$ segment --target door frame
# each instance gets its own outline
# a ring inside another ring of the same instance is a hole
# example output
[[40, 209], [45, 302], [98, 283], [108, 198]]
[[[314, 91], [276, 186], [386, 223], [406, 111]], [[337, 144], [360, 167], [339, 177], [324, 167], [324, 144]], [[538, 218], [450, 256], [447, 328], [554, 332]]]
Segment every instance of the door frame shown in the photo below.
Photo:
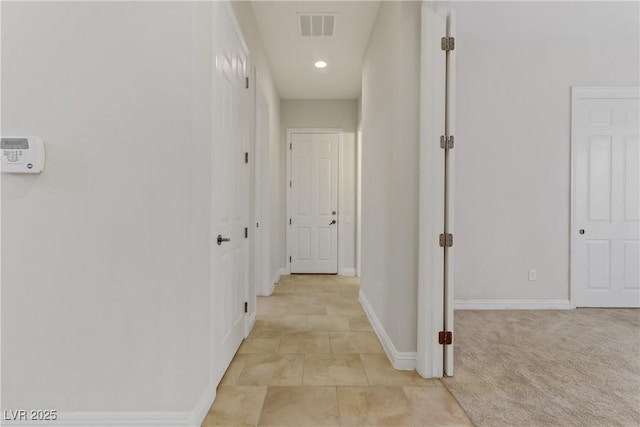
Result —
[[[255, 128], [254, 165], [254, 219], [252, 227], [260, 239], [254, 239], [254, 263], [259, 266], [259, 272], [254, 274], [256, 295], [267, 296], [273, 292], [274, 286], [269, 276], [270, 264], [271, 215], [270, 210], [270, 164], [269, 160], [271, 111], [266, 96], [259, 87], [257, 75], [260, 71], [256, 70], [255, 85], [256, 92], [255, 109]], [[266, 129], [266, 135], [261, 134], [263, 125]], [[254, 227], [254, 223], [259, 223], [259, 227]]]
[[[222, 298], [218, 298], [218, 290], [214, 285], [214, 278], [217, 273], [218, 261], [214, 252], [210, 259], [210, 269], [211, 275], [209, 279], [210, 298], [211, 310], [209, 315], [211, 339], [210, 344], [210, 357], [209, 366], [211, 383], [218, 386], [228, 366], [221, 366], [217, 339], [222, 335], [220, 323], [218, 317]], [[236, 33], [242, 46], [246, 53], [246, 73], [250, 76], [252, 68], [252, 57], [236, 15], [229, 1], [213, 2], [211, 17], [214, 30], [212, 35], [214, 54], [222, 48], [217, 31], [217, 21], [223, 14], [231, 21], [231, 25]], [[219, 89], [215, 68], [212, 68], [215, 76], [212, 83], [212, 135], [214, 135], [219, 124], [218, 119], [219, 105], [216, 101]], [[249, 301], [249, 284], [250, 276], [248, 272], [243, 284], [240, 291], [246, 301]], [[245, 270], [249, 270], [250, 266], [252, 245], [246, 240], [243, 244], [247, 245], [245, 265]], [[216, 225], [214, 215], [210, 217], [210, 232], [213, 246]], [[212, 147], [211, 156], [209, 160], [211, 173], [210, 179], [213, 179], [215, 149]], [[243, 324], [243, 340], [248, 336], [247, 323], [248, 313], [244, 313]], [[249, 222], [252, 218], [251, 198], [247, 195], [248, 199], [246, 217]], [[246, 120], [250, 126], [254, 126], [251, 114], [253, 108], [253, 100], [249, 99], [250, 117]], [[249, 169], [246, 192], [250, 192], [252, 187], [251, 178], [251, 169]], [[252, 134], [250, 129], [247, 139], [247, 145], [246, 150], [250, 150], [252, 143]], [[211, 203], [213, 203], [215, 193], [212, 185], [211, 192]], [[255, 299], [255, 289], [253, 297]]]
[[569, 275], [570, 289], [569, 296], [571, 308], [575, 308], [575, 297], [577, 293], [577, 285], [575, 282], [576, 273], [579, 267], [575, 258], [575, 253], [574, 249], [578, 243], [578, 236], [574, 229], [577, 224], [576, 215], [577, 210], [576, 203], [576, 185], [577, 141], [575, 140], [577, 133], [577, 125], [576, 108], [579, 101], [585, 99], [636, 99], [640, 98], [640, 88], [632, 86], [616, 87], [606, 87], [596, 86], [592, 87], [576, 86], [571, 86], [571, 137], [570, 141], [571, 149], [571, 185], [570, 208], [569, 241], [570, 271]]
[[343, 204], [342, 198], [343, 176], [342, 172], [343, 168], [343, 156], [341, 155], [343, 144], [343, 128], [286, 128], [286, 134], [285, 149], [287, 154], [286, 157], [285, 201], [286, 208], [285, 227], [286, 233], [285, 244], [285, 262], [286, 266], [285, 270], [287, 274], [291, 275], [291, 263], [289, 262], [290, 250], [292, 247], [292, 234], [288, 222], [291, 217], [291, 199], [290, 188], [288, 183], [291, 179], [291, 158], [292, 150], [290, 149], [291, 139], [291, 135], [295, 133], [307, 133], [312, 134], [317, 133], [334, 134], [338, 134], [338, 179], [337, 198], [338, 202], [337, 211], [337, 220], [338, 224], [337, 231], [337, 247], [336, 251], [337, 257], [337, 275], [339, 275], [342, 269], [341, 254], [341, 236], [343, 236], [343, 230], [341, 208]]

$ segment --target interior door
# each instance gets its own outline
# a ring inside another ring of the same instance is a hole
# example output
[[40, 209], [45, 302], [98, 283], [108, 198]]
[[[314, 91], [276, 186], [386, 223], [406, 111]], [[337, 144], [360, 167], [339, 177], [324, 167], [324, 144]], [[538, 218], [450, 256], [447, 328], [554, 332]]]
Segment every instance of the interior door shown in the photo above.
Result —
[[638, 119], [639, 115], [639, 88], [573, 88], [572, 145], [574, 168], [572, 243], [572, 302], [577, 307], [640, 307], [640, 157]]
[[244, 336], [244, 305], [246, 295], [249, 255], [245, 229], [248, 225], [249, 211], [249, 170], [244, 154], [248, 147], [250, 106], [249, 92], [245, 87], [245, 78], [248, 74], [248, 51], [235, 24], [235, 18], [227, 2], [215, 3], [215, 38], [216, 42], [214, 68], [214, 119], [212, 161], [212, 279], [213, 334], [212, 352], [215, 356], [214, 374], [219, 381], [231, 361]]
[[[444, 170], [445, 176], [444, 183], [445, 187], [444, 196], [445, 202], [444, 233], [454, 234], [454, 197], [455, 183], [454, 179], [455, 157], [455, 125], [456, 59], [455, 48], [450, 48], [445, 51], [446, 58], [445, 71], [446, 86], [445, 91], [445, 138], [449, 137], [449, 141], [443, 141], [447, 144], [444, 148]], [[444, 331], [450, 332], [453, 341], [454, 322], [454, 311], [453, 307], [454, 295], [454, 245], [444, 247]], [[453, 376], [454, 368], [454, 351], [453, 342], [444, 346], [444, 373], [449, 376]], [[450, 9], [446, 15], [446, 36], [455, 41], [455, 11]]]
[[[442, 377], [445, 372], [445, 360], [452, 352], [452, 344], [446, 345], [442, 333], [453, 332], [452, 287], [452, 275], [446, 276], [446, 269], [452, 273], [454, 269], [445, 267], [454, 263], [451, 248], [443, 248], [439, 240], [446, 231], [453, 234], [452, 211], [450, 207], [453, 197], [447, 198], [446, 192], [453, 189], [452, 182], [447, 183], [447, 176], [452, 176], [451, 169], [447, 170], [447, 164], [453, 165], [452, 150], [442, 149], [447, 140], [447, 116], [453, 119], [452, 112], [448, 114], [448, 107], [453, 111], [453, 104], [447, 102], [447, 57], [451, 54], [442, 49], [442, 38], [447, 36], [447, 21], [448, 9], [433, 3], [425, 2], [422, 7], [421, 66], [420, 177], [418, 302], [418, 324], [417, 361], [416, 368], [419, 374], [427, 378]], [[453, 363], [452, 356], [448, 368], [452, 373]]]
[[323, 273], [336, 274], [338, 270], [338, 214], [338, 161], [339, 133], [318, 133], [292, 132], [290, 136], [290, 160], [289, 207], [290, 267], [291, 273]]

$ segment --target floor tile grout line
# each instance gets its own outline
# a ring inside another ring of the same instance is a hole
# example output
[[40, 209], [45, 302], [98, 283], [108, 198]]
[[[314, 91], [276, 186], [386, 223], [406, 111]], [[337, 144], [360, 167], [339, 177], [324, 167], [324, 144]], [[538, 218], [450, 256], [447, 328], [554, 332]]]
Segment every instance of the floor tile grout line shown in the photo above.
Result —
[[365, 376], [365, 377], [367, 380], [368, 387], [372, 385], [364, 363], [364, 361], [362, 358], [362, 353], [358, 354], [360, 361], [362, 365]]
[[338, 426], [342, 426], [342, 424], [340, 414], [339, 403], [338, 399], [337, 386], [334, 386], [333, 389], [334, 389], [335, 397], [336, 410], [337, 418], [337, 424]]
[[257, 424], [256, 423], [256, 427], [260, 425], [260, 421], [262, 418], [263, 413], [266, 400], [269, 390], [269, 386], [265, 386], [265, 393], [260, 410], [260, 411]]

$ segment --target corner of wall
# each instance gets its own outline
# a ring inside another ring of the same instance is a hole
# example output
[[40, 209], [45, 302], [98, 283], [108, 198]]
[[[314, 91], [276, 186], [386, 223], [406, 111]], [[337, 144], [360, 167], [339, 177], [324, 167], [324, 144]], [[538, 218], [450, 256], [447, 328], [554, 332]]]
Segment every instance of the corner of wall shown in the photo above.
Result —
[[359, 296], [359, 300], [374, 330], [384, 349], [386, 354], [394, 368], [400, 370], [416, 370], [417, 352], [402, 352], [397, 349], [369, 302], [364, 292], [360, 289]]

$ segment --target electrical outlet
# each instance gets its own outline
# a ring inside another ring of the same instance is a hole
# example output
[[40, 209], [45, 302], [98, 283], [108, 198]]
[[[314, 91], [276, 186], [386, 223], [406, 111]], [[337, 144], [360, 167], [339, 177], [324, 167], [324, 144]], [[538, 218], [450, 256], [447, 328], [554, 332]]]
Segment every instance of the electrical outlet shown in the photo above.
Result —
[[529, 270], [528, 271], [528, 280], [531, 281], [536, 281], [537, 279], [537, 274], [536, 270], [532, 269], [531, 269]]

